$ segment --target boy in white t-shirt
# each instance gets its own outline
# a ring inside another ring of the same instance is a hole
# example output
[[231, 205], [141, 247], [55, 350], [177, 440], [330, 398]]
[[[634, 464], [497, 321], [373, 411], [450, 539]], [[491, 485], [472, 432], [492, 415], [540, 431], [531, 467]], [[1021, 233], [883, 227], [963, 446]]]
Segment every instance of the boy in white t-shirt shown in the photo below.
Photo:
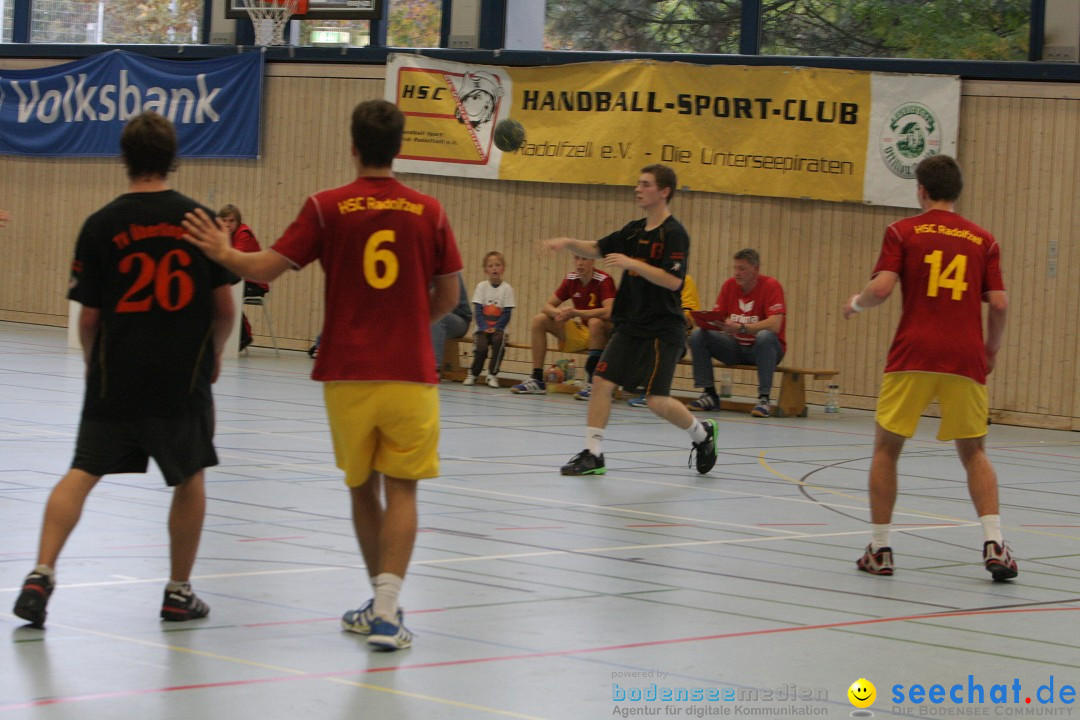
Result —
[[513, 289], [503, 278], [506, 266], [504, 256], [495, 250], [485, 254], [483, 265], [487, 279], [477, 285], [472, 297], [476, 325], [474, 358], [468, 375], [464, 381], [464, 385], [474, 385], [491, 348], [491, 358], [486, 382], [491, 387], [500, 387], [497, 377], [504, 352], [505, 329], [510, 320], [515, 301]]

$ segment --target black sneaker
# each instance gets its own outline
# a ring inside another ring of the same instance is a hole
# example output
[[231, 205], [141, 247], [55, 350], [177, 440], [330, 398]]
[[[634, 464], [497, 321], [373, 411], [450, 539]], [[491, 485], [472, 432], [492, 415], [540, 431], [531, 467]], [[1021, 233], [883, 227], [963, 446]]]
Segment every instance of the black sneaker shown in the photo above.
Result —
[[42, 573], [32, 572], [25, 578], [23, 586], [14, 606], [13, 613], [18, 617], [28, 621], [31, 626], [37, 628], [44, 627], [46, 616], [46, 606], [54, 587], [54, 583], [51, 577]]
[[561, 474], [567, 476], [596, 475], [602, 475], [606, 473], [603, 453], [598, 456], [593, 455], [587, 448], [576, 455], [566, 464], [561, 469]]
[[161, 615], [161, 620], [179, 622], [206, 617], [210, 610], [207, 604], [200, 599], [189, 589], [185, 592], [180, 590], [172, 591], [165, 589]]
[[708, 435], [704, 441], [693, 443], [688, 464], [694, 463], [698, 472], [702, 474], [708, 473], [715, 465], [717, 458], [716, 442], [718, 431], [718, 424], [716, 420], [709, 419], [702, 422]]

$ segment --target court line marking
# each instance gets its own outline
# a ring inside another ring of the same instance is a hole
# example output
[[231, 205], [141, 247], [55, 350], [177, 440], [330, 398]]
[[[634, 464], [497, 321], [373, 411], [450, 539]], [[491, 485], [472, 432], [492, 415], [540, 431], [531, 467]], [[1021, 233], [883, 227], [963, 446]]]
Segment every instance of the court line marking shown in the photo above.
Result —
[[[813, 489], [850, 498], [854, 497], [844, 493], [820, 486], [808, 483], [801, 479], [792, 477], [773, 469], [765, 459], [766, 451], [760, 451], [759, 462], [767, 471], [780, 478], [804, 487]], [[902, 514], [912, 515], [918, 517], [926, 517], [956, 523], [962, 523], [969, 526], [980, 524], [947, 515], [916, 511], [900, 507], [895, 510], [893, 515]], [[1029, 526], [1011, 526], [1002, 525], [1003, 528], [1037, 535], [1074, 540], [1080, 539], [1073, 535], [1047, 532], [1029, 529]], [[924, 529], [922, 528], [905, 528], [909, 529]]]
[[[545, 720], [538, 717], [439, 697], [409, 692], [307, 671], [216, 653], [64, 624], [50, 623], [53, 627], [127, 643], [167, 650], [286, 674], [290, 678], [262, 678], [151, 689], [119, 691], [113, 693], [95, 694], [35, 700], [0, 707], [0, 712], [62, 703], [115, 698], [144, 694], [193, 690], [230, 685], [242, 685], [281, 681], [288, 679], [317, 679], [410, 698], [524, 720]], [[344, 674], [351, 674], [357, 671], [348, 671]]]
[[[466, 556], [412, 561], [409, 566], [434, 566], [473, 562], [481, 562], [567, 555], [612, 553], [612, 552], [738, 544], [750, 544], [849, 536], [865, 534], [864, 529], [849, 531], [839, 531], [827, 533], [802, 533], [780, 536], [760, 536], [745, 538], [730, 538], [710, 540], [693, 540], [652, 544], [643, 544], [548, 550], [476, 556]], [[352, 566], [330, 566], [294, 568], [199, 575], [193, 575], [191, 580], [222, 579], [263, 576], [345, 571], [353, 572], [362, 569], [360, 565]], [[112, 586], [167, 582], [167, 578], [145, 578], [128, 580], [116, 580], [63, 584], [59, 588], [95, 588]], [[910, 530], [944, 530], [979, 525], [971, 522], [952, 525], [937, 525], [911, 526]], [[22, 591], [20, 587], [0, 588], [0, 593]]]
[[[502, 710], [443, 698], [439, 698], [422, 694], [393, 689], [338, 677], [323, 677], [327, 681], [360, 688], [378, 691], [398, 696], [434, 702], [461, 708], [480, 711], [492, 714], [524, 720], [545, 720], [536, 716], [522, 714], [511, 711]], [[393, 671], [398, 668], [389, 668]]]
[[280, 671], [289, 676], [284, 678], [261, 678], [147, 690], [119, 691], [115, 693], [77, 696], [31, 701], [0, 707], [0, 712], [44, 705], [162, 692], [284, 681], [296, 679], [319, 679], [381, 692], [527, 720], [544, 720], [537, 717], [374, 685], [345, 679], [337, 676], [442, 667], [554, 657], [567, 657], [640, 648], [807, 631], [838, 629], [899, 622], [965, 617], [1052, 612], [1078, 612], [1078, 607], [1042, 607], [1034, 608], [979, 609], [842, 621], [830, 623], [752, 630], [710, 635], [675, 638], [578, 649], [546, 651], [480, 658], [463, 659], [324, 673], [308, 673], [304, 671], [265, 664], [234, 657], [65, 625], [55, 625], [71, 630], [132, 643], [203, 656], [209, 658]]
[[[630, 513], [691, 522], [701, 525], [713, 524], [759, 531], [763, 529], [755, 525], [728, 524], [692, 517], [652, 513], [613, 505], [594, 505], [564, 500], [557, 500], [539, 497], [471, 487], [463, 485], [450, 485], [425, 479], [420, 488], [431, 487], [540, 502], [566, 507], [578, 507]], [[673, 482], [667, 482], [629, 476], [620, 476], [616, 478], [619, 482], [630, 482], [665, 487], [697, 490], [726, 495], [732, 495], [747, 498], [755, 498], [817, 506], [824, 506], [863, 511], [867, 510], [866, 503], [855, 506], [843, 504], [823, 502], [794, 497], [785, 497], [745, 491], [739, 491]], [[943, 519], [939, 516], [913, 511], [898, 511], [893, 514], [921, 518]], [[785, 479], [799, 482], [787, 476], [780, 476]], [[958, 520], [963, 523], [972, 524], [967, 520]], [[605, 478], [614, 478], [609, 472]], [[777, 530], [777, 532], [794, 532], [790, 531]]]

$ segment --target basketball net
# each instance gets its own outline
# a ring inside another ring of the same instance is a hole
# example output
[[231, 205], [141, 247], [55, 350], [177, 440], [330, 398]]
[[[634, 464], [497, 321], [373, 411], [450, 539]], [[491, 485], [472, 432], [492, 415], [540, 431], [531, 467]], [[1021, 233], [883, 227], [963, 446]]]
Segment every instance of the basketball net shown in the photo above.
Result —
[[255, 44], [260, 46], [285, 45], [284, 31], [292, 14], [304, 14], [307, 9], [307, 0], [238, 0], [237, 4], [245, 10], [251, 19], [255, 35]]

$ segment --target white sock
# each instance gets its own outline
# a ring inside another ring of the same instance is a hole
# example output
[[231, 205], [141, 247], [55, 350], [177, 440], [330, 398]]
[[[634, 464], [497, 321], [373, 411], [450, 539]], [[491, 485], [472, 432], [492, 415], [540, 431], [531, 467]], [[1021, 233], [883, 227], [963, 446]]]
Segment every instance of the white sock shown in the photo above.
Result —
[[170, 580], [166, 586], [166, 591], [171, 592], [179, 592], [186, 595], [192, 593], [190, 582], [182, 582]]
[[708, 433], [705, 428], [705, 427], [699, 420], [695, 418], [690, 426], [686, 430], [693, 442], [698, 443], [703, 441], [708, 438]]
[[39, 564], [34, 568], [33, 572], [47, 576], [51, 579], [55, 580], [55, 570], [51, 567], [43, 564]]
[[398, 608], [398, 599], [404, 579], [391, 573], [382, 573], [374, 578], [374, 592], [373, 613], [378, 617], [388, 621], [396, 623], [396, 619]]
[[1000, 525], [1001, 524], [1000, 515], [996, 514], [979, 516], [979, 520], [982, 526], [984, 537], [984, 541], [993, 541], [1000, 545], [1004, 543]]
[[604, 428], [586, 427], [586, 447], [592, 455], [599, 456], [602, 454], [602, 448], [604, 436]]
[[891, 528], [891, 523], [885, 524], [871, 524], [872, 536], [870, 546], [872, 551], [877, 553], [882, 547], [889, 547], [889, 535]]

